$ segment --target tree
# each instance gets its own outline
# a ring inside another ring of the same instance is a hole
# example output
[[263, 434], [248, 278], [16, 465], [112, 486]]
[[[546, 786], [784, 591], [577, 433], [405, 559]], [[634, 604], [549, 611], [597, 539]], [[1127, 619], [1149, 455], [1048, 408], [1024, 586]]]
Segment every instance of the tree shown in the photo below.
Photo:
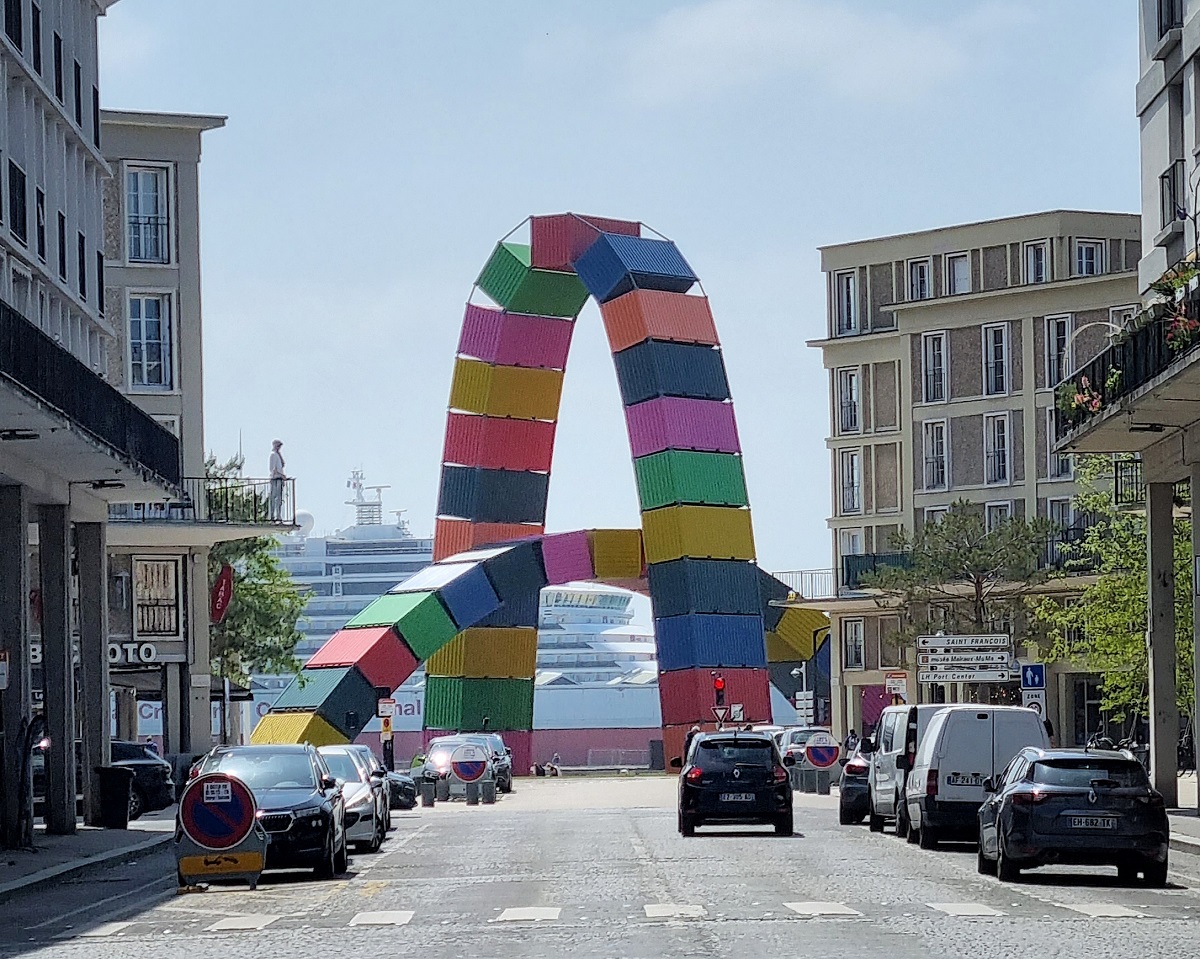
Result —
[[[232, 568], [234, 579], [233, 596], [224, 620], [210, 629], [211, 656], [217, 675], [243, 684], [253, 672], [278, 673], [296, 673], [295, 647], [302, 637], [296, 626], [306, 601], [274, 555], [277, 542], [273, 537], [265, 536], [219, 543], [210, 552], [208, 567], [210, 590], [226, 563]], [[230, 512], [261, 518], [266, 512], [263, 496], [237, 483], [243, 463], [239, 456], [220, 464], [211, 455], [206, 464], [206, 475], [211, 480], [226, 480], [221, 492], [223, 508]]]

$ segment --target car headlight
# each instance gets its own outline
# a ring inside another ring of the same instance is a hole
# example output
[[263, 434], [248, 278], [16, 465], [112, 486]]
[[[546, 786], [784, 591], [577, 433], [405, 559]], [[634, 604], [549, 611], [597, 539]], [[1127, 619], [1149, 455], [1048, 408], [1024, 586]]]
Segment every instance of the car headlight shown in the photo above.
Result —
[[372, 794], [368, 792], [363, 794], [348, 804], [346, 808], [349, 810], [358, 809], [368, 804], [373, 798]]
[[313, 806], [305, 807], [295, 810], [293, 814], [296, 818], [319, 815], [322, 810], [320, 805], [314, 805]]

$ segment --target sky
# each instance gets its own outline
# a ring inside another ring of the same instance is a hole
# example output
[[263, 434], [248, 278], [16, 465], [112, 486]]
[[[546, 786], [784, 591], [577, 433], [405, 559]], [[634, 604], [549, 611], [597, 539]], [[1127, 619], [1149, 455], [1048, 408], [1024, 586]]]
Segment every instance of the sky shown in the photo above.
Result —
[[[318, 533], [351, 523], [345, 480], [359, 467], [421, 536], [433, 532], [446, 407], [463, 305], [495, 242], [531, 214], [571, 211], [639, 220], [674, 240], [700, 277], [713, 306], [738, 418], [760, 564], [773, 572], [831, 566], [827, 380], [818, 351], [804, 345], [825, 331], [825, 294], [817, 246], [1058, 207], [1136, 212], [1138, 192], [1136, 9], [1124, 0], [466, 0], [432, 3], [407, 0], [120, 0], [101, 21], [102, 102], [108, 108], [228, 115], [226, 128], [205, 134], [201, 174], [206, 446], [221, 458], [244, 449], [248, 475], [266, 475], [271, 439], [280, 438], [301, 507], [314, 513]], [[590, 304], [580, 317], [565, 382], [549, 499], [548, 530], [637, 526], [638, 506], [616, 379], [597, 309]]]

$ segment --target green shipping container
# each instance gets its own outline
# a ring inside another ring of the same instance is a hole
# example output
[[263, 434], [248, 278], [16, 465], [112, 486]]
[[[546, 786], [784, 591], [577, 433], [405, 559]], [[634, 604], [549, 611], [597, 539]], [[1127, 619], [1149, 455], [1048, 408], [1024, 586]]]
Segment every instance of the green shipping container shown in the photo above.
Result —
[[371, 604], [348, 623], [347, 628], [375, 626], [392, 626], [397, 630], [419, 660], [425, 661], [456, 635], [457, 629], [444, 607], [433, 592], [386, 594]]
[[528, 245], [502, 242], [496, 248], [477, 280], [478, 286], [496, 303], [509, 312], [547, 316], [572, 318], [578, 315], [589, 295], [576, 274], [535, 269], [530, 267], [530, 249]]
[[641, 510], [649, 510], [671, 505], [747, 506], [748, 500], [741, 456], [735, 454], [676, 450], [666, 450], [634, 460]]
[[424, 709], [424, 726], [431, 729], [466, 731], [480, 731], [485, 728], [490, 731], [532, 730], [534, 680], [456, 678], [429, 676], [426, 681]]

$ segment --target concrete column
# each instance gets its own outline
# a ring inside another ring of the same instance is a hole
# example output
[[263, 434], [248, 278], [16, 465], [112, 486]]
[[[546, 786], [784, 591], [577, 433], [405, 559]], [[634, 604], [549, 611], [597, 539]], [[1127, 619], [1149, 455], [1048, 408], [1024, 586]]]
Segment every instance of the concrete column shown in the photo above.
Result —
[[138, 716], [136, 691], [127, 687], [115, 687], [116, 701], [116, 738], [123, 740], [136, 740], [138, 733]]
[[94, 768], [110, 763], [110, 694], [108, 650], [108, 626], [106, 525], [101, 523], [76, 524], [76, 542], [78, 562], [80, 637], [80, 702], [82, 737], [82, 766], [80, 770], [85, 822], [89, 825], [100, 825], [99, 781]]
[[185, 678], [184, 664], [176, 663], [166, 663], [163, 667], [163, 690], [162, 694], [163, 718], [164, 754], [182, 753], [188, 751], [185, 741], [187, 703], [183, 693], [182, 684]]
[[63, 835], [74, 834], [76, 826], [75, 696], [72, 641], [70, 625], [70, 529], [67, 506], [61, 505], [39, 505], [38, 510], [39, 550], [42, 608], [44, 714], [51, 747], [46, 753], [46, 825], [48, 833]]
[[[4, 729], [2, 780], [3, 794], [0, 806], [0, 844], [9, 848], [28, 845], [32, 842], [32, 813], [30, 792], [21, 782], [23, 733], [31, 717], [31, 686], [29, 644], [29, 526], [25, 490], [19, 486], [0, 486], [0, 645], [8, 654], [8, 687], [0, 693]], [[29, 811], [28, 823], [21, 820], [24, 809]]]
[[1177, 747], [1180, 733], [1176, 683], [1175, 584], [1173, 542], [1173, 483], [1147, 483], [1148, 614], [1148, 662], [1151, 768], [1154, 787], [1162, 794], [1169, 808], [1178, 804]]
[[209, 584], [207, 564], [209, 550], [197, 549], [189, 556], [190, 572], [186, 586], [189, 631], [191, 635], [189, 666], [189, 684], [186, 695], [189, 706], [185, 724], [189, 730], [189, 748], [194, 754], [209, 750], [212, 742], [211, 694], [210, 689], [211, 674], [209, 624]]

